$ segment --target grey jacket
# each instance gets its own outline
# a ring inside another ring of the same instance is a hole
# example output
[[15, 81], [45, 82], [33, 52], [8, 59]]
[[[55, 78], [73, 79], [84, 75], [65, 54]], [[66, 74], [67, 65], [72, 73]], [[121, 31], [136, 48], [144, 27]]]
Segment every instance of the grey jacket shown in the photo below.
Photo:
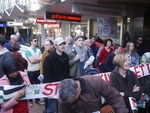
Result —
[[0, 50], [0, 78], [4, 76], [4, 70], [3, 72], [2, 62], [8, 58], [12, 58], [12, 54], [10, 53], [8, 49], [4, 48], [1, 52]]
[[79, 60], [75, 61], [74, 59], [77, 54], [77, 52], [74, 48], [74, 50], [71, 50], [67, 52], [67, 53], [69, 57], [69, 65], [70, 73], [70, 77], [79, 77], [80, 75], [80, 64], [79, 66], [80, 61]]

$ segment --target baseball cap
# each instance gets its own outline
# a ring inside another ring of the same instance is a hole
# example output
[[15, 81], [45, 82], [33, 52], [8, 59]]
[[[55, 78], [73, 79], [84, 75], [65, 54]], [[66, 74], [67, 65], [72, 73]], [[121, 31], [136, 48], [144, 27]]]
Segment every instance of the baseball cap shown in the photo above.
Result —
[[61, 37], [59, 37], [55, 39], [54, 42], [55, 45], [59, 45], [66, 42], [65, 41], [62, 37]]

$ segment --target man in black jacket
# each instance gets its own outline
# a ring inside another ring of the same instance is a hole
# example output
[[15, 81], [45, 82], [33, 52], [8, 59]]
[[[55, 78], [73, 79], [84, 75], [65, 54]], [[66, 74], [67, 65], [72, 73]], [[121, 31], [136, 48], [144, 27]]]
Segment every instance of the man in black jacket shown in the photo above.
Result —
[[[57, 82], [62, 80], [66, 78], [69, 78], [69, 59], [68, 55], [64, 52], [65, 48], [65, 42], [63, 38], [59, 37], [54, 40], [54, 42], [55, 50], [50, 54], [46, 57], [44, 64], [43, 70], [44, 80], [43, 82], [46, 83], [53, 82]], [[46, 101], [46, 108], [48, 108], [47, 110], [49, 109], [48, 113], [52, 113], [56, 112], [57, 113], [58, 111], [57, 105], [58, 103], [57, 99], [51, 99]]]

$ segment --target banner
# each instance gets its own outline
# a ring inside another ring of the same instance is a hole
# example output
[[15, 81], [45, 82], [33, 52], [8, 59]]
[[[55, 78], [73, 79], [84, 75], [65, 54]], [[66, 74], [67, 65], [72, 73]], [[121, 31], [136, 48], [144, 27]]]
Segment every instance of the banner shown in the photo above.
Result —
[[[25, 96], [20, 99], [22, 100], [33, 99], [38, 98], [42, 98], [46, 97], [51, 98], [58, 98], [58, 88], [59, 82], [54, 82], [52, 83], [40, 84], [36, 84], [28, 86], [26, 86], [26, 91]], [[1, 85], [0, 88], [0, 103], [6, 102], [7, 101], [16, 95], [17, 91], [21, 90], [24, 86], [18, 85], [14, 86], [6, 85]], [[150, 64], [143, 64], [133, 67], [130, 68], [131, 71], [136, 72], [134, 73], [138, 76], [136, 77], [139, 78], [149, 75], [150, 75]], [[106, 73], [102, 73], [94, 75], [93, 74], [93, 78], [94, 76], [98, 76], [105, 80], [108, 83], [109, 82], [110, 72]]]
[[[38, 98], [42, 98], [46, 97], [51, 98], [58, 98], [58, 86], [59, 82], [53, 82], [55, 83], [39, 84], [32, 85], [26, 86], [26, 91], [26, 92], [24, 96], [25, 97], [20, 98], [20, 100], [24, 100]], [[0, 103], [1, 103], [5, 102], [9, 100], [15, 96], [19, 90], [21, 90], [24, 86], [25, 88], [25, 86], [19, 85], [12, 85], [14, 86], [6, 85], [2, 85], [4, 86], [0, 86]]]

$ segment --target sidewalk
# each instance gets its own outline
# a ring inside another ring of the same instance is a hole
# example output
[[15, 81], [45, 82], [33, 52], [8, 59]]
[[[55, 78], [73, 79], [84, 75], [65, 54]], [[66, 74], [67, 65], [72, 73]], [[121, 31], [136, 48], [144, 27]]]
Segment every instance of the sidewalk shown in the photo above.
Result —
[[34, 103], [32, 108], [31, 106], [32, 113], [43, 113], [45, 106], [43, 106], [39, 105], [35, 103]]

